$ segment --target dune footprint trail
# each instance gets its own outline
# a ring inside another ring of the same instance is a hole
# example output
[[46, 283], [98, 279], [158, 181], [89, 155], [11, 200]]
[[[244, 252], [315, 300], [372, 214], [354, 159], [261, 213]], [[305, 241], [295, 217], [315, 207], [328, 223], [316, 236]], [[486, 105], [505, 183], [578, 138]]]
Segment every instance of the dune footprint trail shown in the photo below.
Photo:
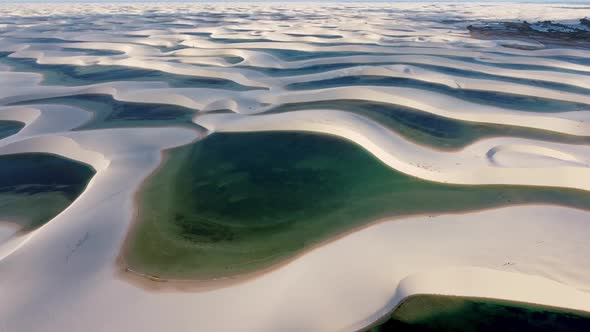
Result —
[[348, 4], [125, 4], [0, 4], [0, 331], [194, 331], [354, 331], [373, 326], [405, 300], [420, 294], [451, 295], [533, 303], [590, 313], [590, 245], [586, 239], [590, 226], [590, 49], [586, 37], [590, 9], [584, 5], [443, 3]]

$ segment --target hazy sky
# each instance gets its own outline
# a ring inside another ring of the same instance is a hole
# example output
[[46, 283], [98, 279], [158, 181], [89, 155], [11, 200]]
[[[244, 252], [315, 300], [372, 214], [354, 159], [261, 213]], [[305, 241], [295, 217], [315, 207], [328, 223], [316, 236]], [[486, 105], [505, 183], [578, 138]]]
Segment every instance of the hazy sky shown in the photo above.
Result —
[[416, 0], [346, 0], [342, 1], [336, 0], [0, 0], [0, 3], [29, 3], [33, 2], [40, 3], [55, 3], [72, 2], [76, 3], [93, 2], [105, 3], [114, 2], [330, 2], [334, 3], [341, 2], [410, 2], [511, 2], [515, 3], [519, 2], [532, 3], [561, 3], [590, 4], [590, 0], [491, 0]]
[[43, 2], [47, 3], [58, 2], [132, 2], [524, 2], [547, 3], [590, 3], [590, 0], [495, 0], [491, 1], [487, 0], [398, 0], [394, 1], [388, 0], [347, 0], [343, 1], [333, 0], [0, 0], [0, 3], [7, 2], [13, 3], [34, 2]]

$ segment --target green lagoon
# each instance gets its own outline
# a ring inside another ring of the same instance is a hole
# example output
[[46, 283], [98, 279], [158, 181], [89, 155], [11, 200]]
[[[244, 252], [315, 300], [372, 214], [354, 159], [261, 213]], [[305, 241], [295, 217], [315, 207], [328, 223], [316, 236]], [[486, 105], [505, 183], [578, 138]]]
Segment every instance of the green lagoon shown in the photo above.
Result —
[[418, 214], [463, 211], [522, 203], [553, 203], [582, 208], [590, 208], [590, 195], [581, 191], [554, 188], [511, 186], [466, 186], [435, 183], [408, 176], [388, 167], [357, 145], [334, 137], [313, 134], [268, 132], [264, 133], [214, 134], [200, 142], [170, 150], [166, 161], [145, 183], [139, 194], [139, 220], [128, 241], [125, 255], [127, 263], [132, 269], [162, 278], [186, 278], [205, 279], [243, 274], [273, 265], [321, 242], [381, 218]]
[[508, 332], [587, 332], [590, 325], [590, 313], [571, 311], [557, 308], [510, 301], [451, 296], [431, 295], [416, 295], [406, 299], [389, 315], [379, 324], [369, 329], [370, 332]]

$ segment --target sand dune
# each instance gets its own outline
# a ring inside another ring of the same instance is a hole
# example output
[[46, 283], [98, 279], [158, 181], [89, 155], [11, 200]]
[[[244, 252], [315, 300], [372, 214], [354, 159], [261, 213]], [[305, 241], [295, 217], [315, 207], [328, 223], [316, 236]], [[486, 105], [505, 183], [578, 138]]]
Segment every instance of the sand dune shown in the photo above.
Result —
[[[378, 222], [312, 249], [289, 262], [248, 279], [224, 282], [201, 291], [147, 279], [134, 284], [118, 262], [135, 210], [133, 198], [142, 181], [160, 165], [163, 150], [191, 143], [217, 132], [300, 131], [334, 135], [357, 144], [394, 169], [430, 181], [471, 185], [497, 184], [560, 187], [590, 191], [590, 147], [586, 144], [569, 144], [511, 137], [492, 137], [473, 142], [461, 150], [446, 151], [420, 146], [372, 119], [350, 112], [323, 107], [269, 114], [275, 107], [291, 103], [361, 101], [396, 105], [418, 110], [421, 114], [465, 121], [470, 125], [484, 124], [521, 127], [583, 138], [590, 136], [589, 50], [564, 46], [546, 47], [540, 41], [499, 38], [478, 39], [470, 36], [465, 25], [482, 20], [573, 20], [590, 15], [589, 7], [572, 5], [415, 3], [334, 5], [328, 4], [126, 4], [1, 4], [0, 53], [0, 116], [0, 120], [20, 121], [26, 125], [19, 132], [0, 140], [0, 155], [42, 151], [90, 164], [97, 172], [84, 192], [66, 209], [38, 229], [21, 235], [10, 220], [0, 220], [0, 331], [165, 331], [351, 331], [361, 329], [378, 320], [409, 295], [426, 293], [500, 298], [590, 311], [590, 261], [586, 258], [589, 211], [553, 206], [518, 206], [461, 214], [427, 215]], [[104, 94], [122, 102], [184, 106], [195, 110], [193, 122], [205, 128], [171, 125], [78, 130], [94, 118], [92, 112], [73, 105], [49, 104], [44, 98]], [[539, 99], [539, 103], [559, 102], [579, 105], [577, 110], [548, 109], [544, 112], [473, 102], [453, 92], [471, 90]], [[447, 94], [417, 87], [350, 85], [326, 88], [320, 83], [299, 91], [288, 85], [353, 76], [405, 79], [451, 88]], [[153, 74], [151, 80], [108, 80], [87, 84], [97, 68], [141, 69]], [[180, 79], [204, 80], [203, 87], [174, 86], [171, 82]], [[214, 85], [221, 78], [234, 88]], [[66, 65], [57, 69], [42, 65]]]
[[[234, 114], [213, 114], [194, 117], [196, 123], [212, 131], [219, 132], [279, 131], [308, 131], [334, 135], [350, 140], [363, 147], [389, 166], [410, 175], [437, 182], [463, 184], [504, 184], [566, 187], [586, 190], [590, 190], [590, 182], [583, 180], [590, 176], [590, 149], [586, 146], [567, 145], [514, 138], [499, 138], [482, 140], [458, 152], [444, 153], [417, 146], [377, 123], [361, 116], [345, 112], [329, 110], [306, 110], [278, 114], [251, 116], [242, 116]], [[553, 164], [538, 163], [531, 159], [531, 155], [552, 158]], [[489, 162], [497, 160], [498, 152], [502, 152], [503, 163]], [[506, 153], [507, 151], [520, 152], [526, 153]]]

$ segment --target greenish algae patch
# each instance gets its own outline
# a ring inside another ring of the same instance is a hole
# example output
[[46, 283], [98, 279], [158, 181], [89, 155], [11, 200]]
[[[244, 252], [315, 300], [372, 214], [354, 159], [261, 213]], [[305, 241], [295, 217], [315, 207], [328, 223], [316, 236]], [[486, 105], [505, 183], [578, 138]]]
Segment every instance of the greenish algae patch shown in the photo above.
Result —
[[525, 303], [499, 300], [452, 296], [430, 295], [416, 295], [406, 299], [381, 323], [368, 330], [374, 332], [404, 331], [409, 332], [498, 332], [586, 332], [590, 327], [590, 313], [573, 311], [557, 308]]
[[20, 231], [30, 231], [46, 223], [67, 208], [84, 190], [95, 172], [91, 167], [85, 164], [58, 156], [44, 153], [25, 153], [0, 156], [0, 220], [18, 223]]
[[464, 211], [521, 203], [556, 203], [578, 207], [590, 207], [590, 195], [581, 191], [551, 188], [506, 186], [463, 186], [428, 182], [395, 171], [355, 144], [329, 136], [298, 133], [272, 133], [214, 134], [200, 142], [171, 150], [162, 166], [143, 186], [138, 196], [139, 204], [138, 223], [128, 240], [124, 256], [129, 267], [136, 271], [161, 278], [182, 279], [207, 279], [238, 275], [265, 268], [291, 257], [316, 244], [379, 219], [416, 214]]

